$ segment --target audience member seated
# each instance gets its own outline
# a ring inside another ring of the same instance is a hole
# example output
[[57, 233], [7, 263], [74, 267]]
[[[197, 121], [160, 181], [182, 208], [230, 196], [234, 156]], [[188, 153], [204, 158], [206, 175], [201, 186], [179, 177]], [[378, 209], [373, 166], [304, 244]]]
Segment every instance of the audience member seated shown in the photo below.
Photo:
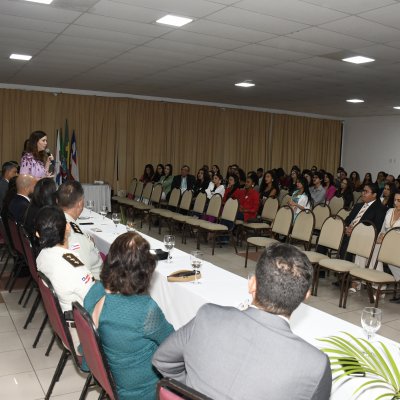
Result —
[[61, 209], [55, 206], [45, 206], [39, 212], [37, 216], [36, 231], [40, 247], [40, 252], [37, 258], [37, 267], [39, 271], [45, 274], [52, 284], [59, 299], [61, 308], [63, 312], [72, 310], [72, 301], [78, 301], [81, 305], [85, 296], [94, 282], [93, 276], [80, 258], [78, 253], [69, 249], [68, 239], [71, 228], [67, 222], [64, 214]]
[[30, 175], [18, 175], [16, 182], [17, 193], [11, 200], [8, 206], [8, 212], [11, 217], [19, 224], [23, 224], [25, 218], [25, 214], [30, 204], [30, 197], [33, 192], [36, 183], [36, 179]]
[[297, 189], [297, 184], [298, 178], [300, 175], [300, 171], [297, 169], [292, 169], [291, 171], [290, 178], [290, 182], [288, 188], [288, 193], [291, 197], [293, 194]]
[[387, 175], [386, 176], [385, 183], [390, 183], [388, 184], [394, 183], [395, 179], [393, 175], [389, 174]]
[[31, 133], [27, 143], [26, 151], [22, 154], [20, 173], [23, 174], [28, 174], [38, 179], [46, 177], [51, 177], [52, 173], [50, 172], [51, 162], [54, 158], [46, 153], [47, 143], [47, 134], [42, 131], [35, 131]]
[[353, 191], [357, 191], [358, 192], [362, 190], [362, 184], [361, 182], [359, 173], [356, 171], [352, 171], [350, 175], [350, 180]]
[[17, 176], [14, 177], [9, 180], [8, 190], [3, 200], [3, 206], [1, 210], [1, 217], [4, 223], [4, 226], [7, 233], [8, 239], [9, 237], [11, 241], [11, 238], [7, 221], [8, 221], [9, 211], [9, 205], [12, 199], [16, 196], [17, 190], [16, 184]]
[[222, 198], [224, 196], [225, 188], [222, 184], [222, 176], [219, 174], [215, 174], [213, 178], [213, 181], [209, 183], [208, 187], [205, 191], [206, 194], [208, 199], [211, 199], [212, 196], [216, 194], [220, 194]]
[[335, 196], [338, 197], [342, 197], [344, 202], [343, 208], [347, 210], [349, 210], [354, 200], [352, 188], [348, 178], [344, 178], [341, 182], [340, 187], [336, 192]]
[[164, 166], [163, 164], [158, 164], [156, 168], [156, 170], [153, 176], [152, 182], [155, 183], [159, 182], [162, 176], [163, 177], [165, 175], [165, 171]]
[[340, 188], [341, 180], [345, 178], [347, 179], [347, 173], [342, 166], [337, 168], [337, 173], [335, 182], [335, 186], [336, 186], [338, 190]]
[[172, 189], [176, 188], [180, 189], [182, 194], [185, 190], [192, 190], [196, 180], [194, 176], [189, 174], [191, 168], [187, 165], [183, 165], [181, 168], [181, 174], [179, 175], [174, 176], [171, 187]]
[[246, 178], [246, 174], [243, 169], [242, 169], [238, 167], [234, 169], [234, 173], [236, 173], [239, 179], [240, 188], [244, 188], [245, 186]]
[[244, 189], [240, 189], [237, 195], [237, 198], [239, 202], [239, 207], [237, 215], [237, 219], [242, 220], [247, 223], [249, 219], [256, 219], [259, 206], [259, 198], [260, 200], [259, 192], [254, 189], [254, 187], [257, 181], [257, 175], [253, 175], [248, 177], [247, 176]]
[[294, 218], [303, 210], [307, 209], [311, 209], [313, 205], [313, 201], [308, 186], [307, 180], [304, 177], [300, 176], [297, 180], [297, 190], [293, 194], [290, 201], [288, 202], [288, 206], [292, 209], [294, 214]]
[[193, 187], [193, 194], [195, 198], [199, 193], [205, 193], [205, 192], [208, 187], [210, 182], [208, 178], [210, 178], [209, 177], [205, 170], [201, 168], [198, 172], [197, 175], [197, 179]]
[[258, 179], [257, 186], [259, 186], [260, 187], [263, 181], [264, 175], [264, 169], [260, 167], [259, 167], [256, 172]]
[[81, 214], [84, 207], [84, 192], [81, 184], [76, 181], [69, 181], [60, 185], [57, 194], [58, 205], [65, 212], [65, 217], [71, 228], [69, 240], [69, 249], [74, 250], [79, 254], [79, 257], [91, 272], [95, 279], [99, 279], [100, 272], [103, 264], [101, 257], [98, 250], [88, 235], [83, 233], [78, 223], [78, 219]]
[[275, 174], [279, 184], [280, 188], [284, 188], [287, 189], [289, 185], [290, 181], [290, 177], [287, 176], [283, 168], [280, 167], [276, 169], [276, 173]]
[[171, 187], [173, 179], [173, 168], [171, 164], [166, 164], [164, 170], [165, 171], [165, 175], [160, 178], [159, 183], [161, 183], [163, 188], [161, 200], [166, 200], [171, 190]]
[[293, 246], [279, 243], [266, 248], [257, 264], [255, 275], [249, 281], [249, 291], [253, 297], [253, 304], [248, 309], [241, 311], [233, 307], [224, 307], [212, 304], [202, 306], [194, 319], [166, 339], [154, 354], [153, 363], [163, 376], [175, 379], [214, 399], [262, 399], [275, 400], [294, 398], [298, 400], [329, 400], [332, 383], [332, 375], [328, 357], [318, 349], [291, 332], [289, 321], [291, 315], [304, 299], [309, 297], [313, 273], [313, 269], [307, 258]]
[[260, 199], [261, 207], [265, 202], [268, 197], [275, 198], [279, 195], [279, 185], [277, 180], [272, 170], [268, 170], [264, 175], [263, 179], [259, 188]]
[[154, 172], [154, 168], [152, 164], [146, 164], [144, 170], [143, 174], [139, 180], [145, 184], [150, 183], [148, 182], [153, 182]]
[[322, 184], [324, 177], [323, 173], [317, 172], [313, 174], [313, 187], [309, 188], [313, 202], [313, 206], [315, 206], [319, 204], [324, 204], [326, 199], [325, 198], [326, 192]]
[[147, 241], [136, 233], [128, 232], [117, 237], [111, 246], [100, 277], [102, 281], [96, 283], [85, 297], [84, 306], [92, 316], [99, 333], [107, 360], [116, 383], [119, 400], [144, 399], [142, 400], [155, 399], [156, 387], [159, 377], [151, 363], [152, 357], [159, 345], [173, 332], [173, 328], [166, 320], [162, 312], [155, 301], [148, 294], [151, 279], [156, 266], [156, 260], [150, 253], [150, 247]]
[[325, 173], [324, 176], [325, 199], [326, 201], [327, 202], [328, 202], [334, 197], [336, 192], [336, 188], [334, 184], [334, 180], [333, 175], [329, 173]]
[[55, 182], [53, 178], [43, 178], [37, 182], [34, 188], [32, 196], [32, 200], [27, 210], [24, 222], [24, 227], [26, 231], [29, 235], [33, 243], [35, 235], [36, 216], [42, 207], [47, 206], [56, 205], [56, 194], [57, 188]]
[[383, 191], [381, 197], [380, 195], [380, 200], [385, 207], [388, 208], [392, 208], [394, 204], [394, 195], [396, 192], [396, 187], [394, 183], [385, 183]]
[[309, 186], [309, 188], [311, 188], [313, 184], [312, 177], [313, 179], [313, 175], [311, 171], [311, 170], [306, 169], [304, 170], [303, 170], [301, 175], [306, 178], [307, 182]]
[[370, 172], [367, 172], [364, 176], [364, 178], [361, 184], [361, 189], [363, 190], [365, 185], [372, 183], [372, 176]]
[[0, 181], [0, 211], [1, 211], [3, 203], [3, 201], [8, 190], [9, 183], [10, 179], [17, 175], [17, 166], [15, 163], [8, 161], [10, 162], [5, 162], [2, 166], [1, 176]]
[[375, 182], [378, 186], [379, 190], [378, 191], [378, 198], [381, 195], [384, 188], [385, 180], [386, 180], [386, 176], [387, 174], [383, 171], [379, 171], [377, 175], [376, 182]]
[[226, 187], [222, 201], [222, 205], [225, 205], [226, 202], [229, 198], [236, 199], [239, 193], [240, 187], [239, 181], [237, 175], [230, 175], [227, 180], [227, 187]]

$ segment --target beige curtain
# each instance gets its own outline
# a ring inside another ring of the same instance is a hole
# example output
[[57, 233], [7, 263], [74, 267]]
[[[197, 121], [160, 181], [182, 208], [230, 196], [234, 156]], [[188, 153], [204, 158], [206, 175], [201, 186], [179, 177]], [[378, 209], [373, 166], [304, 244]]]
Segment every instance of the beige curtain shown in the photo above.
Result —
[[235, 109], [225, 109], [217, 107], [120, 98], [75, 95], [4, 89], [0, 89], [0, 118], [1, 162], [20, 159], [24, 141], [33, 130], [40, 129], [48, 133], [49, 147], [55, 153], [56, 129], [64, 127], [67, 118], [70, 136], [75, 129], [77, 140], [80, 178], [83, 183], [101, 179], [108, 182], [115, 188], [126, 188], [132, 177], [141, 177], [145, 164], [170, 163], [174, 166], [174, 172], [178, 173], [182, 164], [189, 164], [194, 175], [203, 164], [218, 164], [224, 174], [228, 165], [235, 163], [248, 170], [260, 167], [269, 168], [283, 166], [286, 170], [294, 163], [303, 168], [314, 165], [334, 172], [340, 162], [341, 122], [336, 121]]

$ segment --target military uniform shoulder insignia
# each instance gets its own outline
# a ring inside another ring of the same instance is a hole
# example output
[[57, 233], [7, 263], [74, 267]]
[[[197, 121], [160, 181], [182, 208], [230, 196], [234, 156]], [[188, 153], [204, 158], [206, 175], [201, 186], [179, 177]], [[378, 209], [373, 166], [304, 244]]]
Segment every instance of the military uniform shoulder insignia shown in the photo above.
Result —
[[83, 233], [80, 228], [78, 224], [71, 222], [70, 221], [70, 225], [74, 232], [80, 234], [84, 235], [83, 234]]
[[80, 259], [73, 254], [71, 253], [64, 253], [62, 257], [69, 263], [74, 267], [79, 267], [84, 265]]

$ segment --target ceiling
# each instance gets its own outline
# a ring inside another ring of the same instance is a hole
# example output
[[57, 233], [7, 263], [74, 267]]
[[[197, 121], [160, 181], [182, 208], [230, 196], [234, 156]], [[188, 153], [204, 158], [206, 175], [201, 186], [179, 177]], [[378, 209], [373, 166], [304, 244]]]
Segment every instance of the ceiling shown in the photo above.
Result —
[[[119, 0], [56, 0], [49, 6], [17, 0], [0, 0], [0, 83], [102, 91], [138, 95], [213, 102], [343, 117], [382, 115], [398, 115], [400, 111], [391, 108], [400, 104], [400, 0]], [[160, 25], [154, 22], [167, 13], [194, 18], [193, 22], [181, 28], [176, 28]], [[356, 54], [376, 58], [375, 62], [360, 66], [339, 61], [345, 56]], [[8, 58], [11, 53], [31, 54], [33, 58], [30, 62], [14, 61]], [[235, 82], [252, 79], [257, 85], [252, 88], [237, 88]], [[363, 104], [349, 104], [344, 100], [355, 97], [365, 99]]]

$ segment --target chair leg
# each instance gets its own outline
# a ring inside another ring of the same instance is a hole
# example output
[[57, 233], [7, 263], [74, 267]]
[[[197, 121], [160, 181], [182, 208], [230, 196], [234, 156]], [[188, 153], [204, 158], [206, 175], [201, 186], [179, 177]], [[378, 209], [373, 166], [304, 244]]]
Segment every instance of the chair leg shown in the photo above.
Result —
[[33, 305], [25, 323], [23, 328], [26, 329], [27, 329], [27, 327], [32, 320], [40, 303], [41, 299], [40, 293], [38, 293], [38, 294]]
[[319, 283], [320, 266], [318, 263], [316, 267], [315, 277], [314, 294], [314, 296], [317, 296], [317, 294]]
[[14, 287], [14, 286], [19, 275], [23, 267], [23, 265], [21, 262], [15, 266], [12, 274], [11, 274], [9, 279], [6, 285], [6, 289], [7, 289], [7, 287], [10, 294]]
[[197, 250], [200, 250], [200, 238], [201, 232], [200, 228], [198, 228], [197, 233], [197, 248], [196, 246]]
[[48, 347], [46, 351], [45, 356], [49, 356], [51, 350], [55, 341], [56, 337], [56, 336], [53, 332], [53, 335]]
[[105, 390], [103, 388], [99, 396], [98, 400], [102, 400], [106, 394]]
[[367, 282], [366, 285], [369, 298], [371, 304], [374, 303], [373, 290], [371, 284]]
[[33, 348], [37, 348], [36, 347], [40, 339], [45, 326], [48, 320], [48, 318], [47, 313], [43, 320], [36, 337], [35, 340], [33, 344]]
[[249, 247], [249, 243], [247, 242], [246, 251], [245, 262], [245, 266], [243, 267], [247, 268], [248, 256]]
[[348, 273], [344, 273], [341, 279], [340, 297], [339, 303], [339, 307], [342, 307], [345, 308], [345, 306], [343, 307], [343, 301], [345, 290], [346, 284], [348, 277]]
[[87, 395], [88, 390], [90, 386], [92, 379], [92, 375], [93, 374], [89, 373], [86, 380], [80, 396], [79, 399], [80, 400], [85, 400]]
[[9, 259], [10, 257], [8, 253], [7, 256], [7, 257], [4, 265], [1, 272], [0, 273], [0, 280], [8, 264]]
[[342, 306], [344, 308], [346, 308], [348, 295], [349, 290], [352, 282], [352, 278], [350, 274], [347, 275], [347, 276], [345, 288], [344, 294], [344, 298]]
[[55, 372], [45, 397], [45, 400], [49, 400], [53, 390], [55, 384], [59, 379], [62, 373], [65, 366], [65, 364], [69, 356], [69, 352], [65, 349], [64, 349], [61, 356]]
[[236, 255], [238, 252], [237, 247], [235, 239], [233, 235], [233, 231], [231, 231], [230, 236], [231, 240], [232, 240]]
[[215, 251], [216, 237], [216, 233], [213, 233], [212, 242], [212, 254], [213, 256]]
[[31, 286], [33, 278], [31, 277], [30, 277], [26, 284], [22, 293], [18, 302], [18, 304], [21, 304], [23, 300], [28, 289]]
[[29, 301], [34, 289], [35, 289], [35, 285], [33, 281], [32, 282], [31, 287], [28, 294], [27, 298], [26, 298], [24, 303], [23, 305], [24, 309], [27, 305], [27, 304]]

